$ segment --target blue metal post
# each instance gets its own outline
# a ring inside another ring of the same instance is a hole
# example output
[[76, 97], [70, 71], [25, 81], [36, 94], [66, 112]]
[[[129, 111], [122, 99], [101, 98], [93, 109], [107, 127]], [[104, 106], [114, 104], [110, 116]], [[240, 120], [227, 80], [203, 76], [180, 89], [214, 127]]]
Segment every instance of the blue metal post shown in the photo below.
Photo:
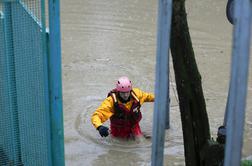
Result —
[[[47, 81], [46, 79], [44, 80], [45, 88], [45, 94], [48, 94], [46, 95], [45, 96], [45, 104], [48, 111], [47, 110], [46, 119], [47, 122], [51, 122], [51, 113], [52, 107], [50, 106], [54, 103], [49, 103], [51, 102], [50, 89], [51, 88], [49, 84], [51, 79], [49, 73], [49, 59], [50, 55], [49, 50], [49, 35], [46, 31], [46, 21], [45, 14], [46, 16], [45, 9], [45, 0], [40, 0], [41, 8], [41, 29], [42, 51], [44, 64], [46, 72], [44, 72], [44, 78], [50, 78]], [[53, 123], [47, 123], [47, 131], [50, 131], [50, 135], [48, 136], [47, 137], [47, 141], [48, 145], [53, 145], [51, 139], [51, 134], [53, 130], [52, 131], [51, 124]], [[48, 166], [52, 166], [53, 165], [53, 161], [52, 150], [54, 147], [47, 151], [49, 159], [48, 160]]]
[[243, 138], [244, 122], [246, 102], [248, 76], [249, 60], [250, 39], [251, 27], [252, 4], [251, 0], [235, 0], [234, 11], [235, 18], [234, 23], [234, 34], [232, 58], [231, 82], [230, 87], [230, 94], [228, 103], [227, 124], [227, 139], [225, 149], [225, 158], [224, 162], [225, 166], [235, 166], [240, 165], [241, 159], [242, 144]]
[[163, 165], [163, 158], [164, 144], [166, 121], [167, 114], [169, 113], [169, 59], [170, 37], [171, 22], [172, 8], [172, 0], [159, 0], [158, 19], [158, 29], [157, 46], [156, 69], [156, 73], [155, 96], [154, 115], [153, 122], [154, 120], [153, 127], [152, 153], [152, 166], [159, 166]]
[[51, 140], [52, 146], [52, 158], [54, 166], [61, 166], [65, 165], [64, 156], [64, 138], [63, 119], [62, 96], [62, 90], [61, 67], [61, 46], [60, 23], [60, 4], [59, 0], [49, 0], [49, 76], [50, 98], [51, 112], [51, 116], [52, 142]]

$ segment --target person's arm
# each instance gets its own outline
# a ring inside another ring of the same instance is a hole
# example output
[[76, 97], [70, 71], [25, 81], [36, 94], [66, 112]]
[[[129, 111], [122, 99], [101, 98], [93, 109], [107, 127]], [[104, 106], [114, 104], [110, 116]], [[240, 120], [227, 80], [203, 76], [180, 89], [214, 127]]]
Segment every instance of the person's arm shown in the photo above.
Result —
[[106, 98], [96, 110], [93, 114], [91, 118], [91, 121], [95, 128], [98, 128], [100, 126], [106, 121], [113, 115], [113, 101], [112, 97], [107, 97], [109, 98]]
[[145, 102], [153, 102], [155, 99], [155, 97], [153, 93], [149, 93], [139, 90], [141, 89], [135, 88], [133, 90], [138, 98], [139, 98], [140, 102], [140, 104], [143, 104]]

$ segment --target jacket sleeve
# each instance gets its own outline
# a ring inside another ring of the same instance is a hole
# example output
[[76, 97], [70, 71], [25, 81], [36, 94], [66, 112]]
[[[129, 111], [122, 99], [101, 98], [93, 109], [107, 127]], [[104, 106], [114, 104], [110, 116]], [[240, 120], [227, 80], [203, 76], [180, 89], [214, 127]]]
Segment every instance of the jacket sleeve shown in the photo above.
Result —
[[155, 99], [155, 97], [153, 93], [149, 93], [139, 90], [141, 89], [135, 88], [133, 90], [136, 94], [140, 101], [141, 106], [144, 102], [153, 102]]
[[100, 126], [106, 121], [114, 114], [113, 111], [113, 101], [112, 97], [107, 97], [109, 98], [106, 98], [96, 110], [93, 114], [91, 118], [91, 121], [95, 128], [99, 127]]

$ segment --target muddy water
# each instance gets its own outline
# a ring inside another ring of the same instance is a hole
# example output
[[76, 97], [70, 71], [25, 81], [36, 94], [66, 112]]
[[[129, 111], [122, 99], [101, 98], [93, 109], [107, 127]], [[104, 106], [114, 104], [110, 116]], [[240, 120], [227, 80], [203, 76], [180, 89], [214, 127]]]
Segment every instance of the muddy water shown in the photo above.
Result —
[[[90, 122], [90, 116], [106, 96], [108, 91], [114, 87], [114, 83], [119, 76], [126, 75], [131, 79], [135, 87], [140, 87], [143, 91], [154, 92], [155, 76], [156, 36], [157, 8], [157, 1], [123, 0], [112, 1], [96, 0], [77, 0], [73, 1], [63, 0], [61, 4], [62, 56], [64, 112], [65, 150], [66, 165], [79, 166], [136, 165], [150, 165], [151, 159], [151, 140], [145, 138], [135, 141], [128, 142], [107, 138], [101, 138]], [[187, 0], [186, 5], [191, 35], [197, 62], [202, 77], [202, 81], [207, 107], [212, 137], [216, 137], [217, 127], [222, 124], [224, 113], [229, 81], [232, 28], [225, 17], [225, 1], [213, 0], [197, 1]], [[167, 130], [164, 153], [165, 157], [164, 165], [184, 165], [182, 130], [173, 74], [171, 69], [171, 129]], [[251, 76], [248, 91], [247, 115], [245, 126], [243, 157], [247, 157], [252, 155], [251, 145], [252, 141], [252, 106], [251, 101], [252, 84]], [[152, 125], [153, 103], [147, 103], [142, 107], [143, 119], [140, 124], [145, 135], [152, 135]]]

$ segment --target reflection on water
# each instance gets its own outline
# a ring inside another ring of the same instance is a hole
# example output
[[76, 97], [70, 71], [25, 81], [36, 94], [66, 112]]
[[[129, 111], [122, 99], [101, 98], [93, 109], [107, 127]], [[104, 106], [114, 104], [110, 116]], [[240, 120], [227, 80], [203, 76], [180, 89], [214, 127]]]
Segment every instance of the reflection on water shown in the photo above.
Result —
[[[66, 165], [76, 166], [125, 165], [150, 165], [151, 159], [151, 139], [144, 139], [127, 142], [110, 138], [101, 138], [90, 122], [91, 115], [114, 86], [115, 79], [126, 74], [132, 81], [134, 86], [150, 92], [154, 92], [155, 74], [156, 39], [157, 1], [123, 0], [112, 1], [94, 0], [78, 0], [72, 1], [62, 0], [61, 7], [62, 52], [64, 114], [65, 148]], [[229, 81], [232, 27], [225, 18], [225, 1], [213, 0], [196, 1], [186, 0], [189, 26], [197, 62], [202, 78], [202, 83], [204, 91], [212, 136], [216, 138], [217, 128], [222, 124], [224, 113]], [[170, 86], [171, 98], [171, 129], [166, 131], [164, 155], [164, 165], [184, 165], [183, 146], [183, 140], [174, 76], [171, 70]], [[252, 104], [248, 101], [245, 129], [243, 155], [245, 157], [251, 156], [252, 152], [248, 145], [252, 143], [252, 128], [251, 123], [252, 113]], [[142, 106], [143, 118], [140, 124], [143, 132], [148, 136], [152, 136], [152, 125], [153, 103], [148, 103]], [[252, 81], [250, 77], [248, 100], [251, 100]], [[109, 121], [104, 124], [109, 127]]]

